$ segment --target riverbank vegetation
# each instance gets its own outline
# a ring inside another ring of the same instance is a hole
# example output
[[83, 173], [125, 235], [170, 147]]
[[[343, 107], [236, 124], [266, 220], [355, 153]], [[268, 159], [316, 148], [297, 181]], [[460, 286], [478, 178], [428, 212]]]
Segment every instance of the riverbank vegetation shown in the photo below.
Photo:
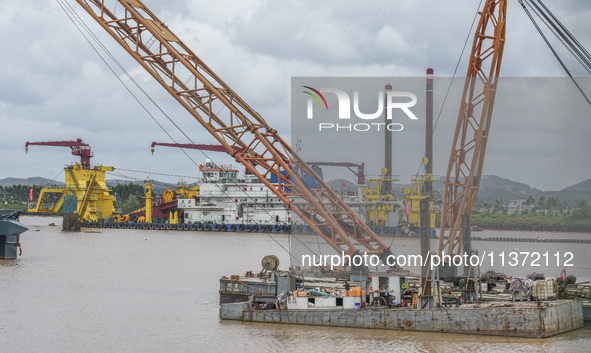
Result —
[[481, 227], [485, 229], [506, 230], [545, 231], [576, 232], [591, 232], [591, 208], [585, 199], [577, 202], [576, 206], [571, 208], [562, 205], [558, 199], [552, 197], [547, 200], [541, 197], [536, 204], [529, 200], [526, 201], [523, 209], [511, 212], [510, 210], [503, 206], [503, 203], [498, 201], [489, 207], [479, 207], [474, 210], [471, 221], [472, 225]]

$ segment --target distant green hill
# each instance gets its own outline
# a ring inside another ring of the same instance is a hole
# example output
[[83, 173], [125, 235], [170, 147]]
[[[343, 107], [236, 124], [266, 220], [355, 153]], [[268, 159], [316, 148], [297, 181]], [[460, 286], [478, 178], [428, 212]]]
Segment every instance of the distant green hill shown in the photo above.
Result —
[[538, 200], [540, 196], [544, 196], [546, 200], [551, 197], [555, 197], [559, 200], [561, 204], [564, 203], [573, 208], [579, 200], [585, 200], [591, 204], [591, 179], [589, 179], [574, 185], [567, 187], [562, 190], [558, 191], [548, 191], [540, 192], [534, 195], [534, 199]]
[[484, 175], [482, 176], [478, 194], [478, 198], [482, 200], [490, 203], [494, 202], [498, 199], [506, 202], [510, 200], [523, 199], [541, 192], [542, 191], [535, 188], [531, 188], [528, 184], [513, 181], [509, 179], [503, 178], [493, 175]]
[[574, 185], [565, 188], [561, 191], [580, 191], [587, 192], [591, 191], [591, 179], [589, 179]]
[[[541, 195], [547, 199], [553, 196], [559, 200], [561, 204], [566, 203], [569, 207], [574, 207], [579, 200], [587, 200], [591, 205], [591, 179], [579, 183], [565, 188], [559, 191], [544, 191], [531, 187], [524, 183], [519, 182], [493, 175], [484, 175], [481, 179], [478, 198], [484, 202], [493, 203], [498, 199], [507, 202], [511, 200], [526, 199], [531, 195], [537, 201]], [[334, 189], [342, 191], [344, 188], [343, 183], [347, 183], [347, 190], [352, 191], [356, 188], [356, 184], [349, 180], [341, 179], [337, 179], [326, 182]], [[410, 188], [410, 184], [397, 183], [393, 183], [392, 187], [397, 199], [402, 197], [402, 188]], [[433, 183], [433, 190], [440, 195], [443, 195], [444, 181], [440, 181]]]
[[19, 178], [15, 178], [9, 177], [10, 178], [0, 179], [0, 186], [7, 187], [5, 186], [22, 185], [30, 185], [28, 186], [36, 185], [41, 186], [46, 185], [51, 182], [51, 184], [58, 185], [64, 185], [64, 182], [53, 180], [48, 179], [40, 177]]

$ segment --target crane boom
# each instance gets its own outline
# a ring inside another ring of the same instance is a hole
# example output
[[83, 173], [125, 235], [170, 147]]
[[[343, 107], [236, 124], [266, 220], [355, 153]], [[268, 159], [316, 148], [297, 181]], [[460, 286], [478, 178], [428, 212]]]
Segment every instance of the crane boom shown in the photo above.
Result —
[[73, 155], [79, 156], [81, 159], [81, 164], [84, 169], [90, 169], [90, 158], [93, 157], [89, 144], [83, 142], [79, 137], [77, 140], [65, 141], [57, 141], [35, 142], [26, 142], [25, 147], [25, 151], [28, 152], [28, 147], [32, 145], [47, 146], [69, 147], [71, 150]]
[[[154, 147], [158, 146], [179, 148], [192, 149], [202, 150], [216, 152], [222, 152], [226, 153], [229, 151], [225, 147], [221, 145], [203, 144], [188, 144], [170, 143], [166, 143], [152, 142], [151, 149], [152, 153], [154, 153]], [[243, 149], [239, 147], [235, 147], [236, 151], [239, 153], [243, 152]]]
[[[140, 0], [119, 0], [113, 3], [102, 0], [76, 0], [90, 15], [208, 131], [237, 160], [271, 190], [320, 236], [339, 253], [343, 252], [351, 256], [361, 252], [383, 256], [391, 254], [389, 247], [354, 213], [295, 152], [266, 121], [228, 86], [196, 55]], [[304, 174], [312, 178], [323, 188], [311, 190], [303, 181]], [[271, 174], [277, 175], [277, 182], [272, 183], [266, 179]], [[114, 12], [116, 4], [121, 4], [119, 15]], [[366, 249], [359, 250], [358, 243]], [[299, 203], [291, 202], [296, 197]]]
[[[507, 6], [506, 0], [487, 0], [481, 13], [479, 23], [475, 34], [459, 112], [446, 176], [442, 212], [439, 250], [451, 255], [458, 255], [462, 252], [464, 231], [462, 227], [462, 218], [471, 215], [478, 191], [489, 132], [505, 39], [506, 10]], [[449, 234], [445, 233], [449, 228]]]

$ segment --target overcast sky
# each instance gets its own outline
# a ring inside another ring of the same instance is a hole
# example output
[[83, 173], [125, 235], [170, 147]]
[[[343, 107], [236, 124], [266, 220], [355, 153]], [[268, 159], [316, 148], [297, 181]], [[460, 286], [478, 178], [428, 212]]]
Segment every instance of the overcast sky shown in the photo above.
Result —
[[[453, 74], [478, 4], [476, 0], [321, 1], [284, 1], [240, 0], [214, 1], [180, 0], [166, 1], [144, 0], [146, 4], [226, 82], [289, 141], [290, 137], [290, 82], [292, 77], [319, 76], [375, 76], [380, 77], [423, 76], [427, 67], [433, 67], [437, 76], [448, 77]], [[160, 148], [151, 156], [151, 141], [172, 142], [146, 113], [86, 42], [55, 1], [0, 1], [0, 30], [4, 52], [0, 59], [0, 167], [0, 178], [39, 176], [63, 180], [63, 166], [78, 160], [65, 148], [32, 146], [26, 155], [23, 147], [27, 141], [67, 140], [81, 138], [92, 146], [95, 155], [91, 163], [117, 167], [120, 174], [112, 174], [111, 178], [126, 176], [142, 179], [148, 177], [175, 182], [178, 177], [157, 175], [161, 173], [196, 177], [198, 168], [178, 149]], [[560, 114], [542, 117], [538, 123], [520, 122], [520, 126], [532, 125], [531, 133], [524, 137], [522, 129], [512, 134], [495, 134], [494, 128], [518, 121], [519, 116], [494, 116], [484, 172], [510, 178], [544, 190], [557, 189], [591, 178], [591, 169], [586, 151], [590, 150], [591, 109], [577, 112], [575, 120], [567, 108], [561, 111], [577, 126], [574, 130], [563, 129]], [[566, 76], [529, 21], [517, 1], [509, 1], [507, 35], [501, 75], [507, 77]], [[196, 122], [108, 36], [73, 0], [69, 1], [95, 33], [159, 104], [196, 143], [214, 143], [214, 139]], [[591, 48], [591, 3], [585, 0], [544, 1], [585, 47]], [[139, 98], [178, 142], [188, 142], [144, 96]], [[455, 124], [459, 100], [446, 102], [446, 125]], [[451, 145], [449, 140], [442, 161], [436, 161], [435, 173], [444, 174]], [[458, 71], [459, 76], [465, 75], [469, 46]], [[569, 67], [576, 75], [589, 76], [568, 59]], [[211, 159], [231, 163], [227, 157], [209, 152]], [[207, 157], [194, 150], [191, 154], [198, 164]], [[409, 175], [417, 170], [400, 170], [396, 174]], [[442, 100], [435, 100], [435, 111], [439, 112]], [[532, 141], [524, 149], [523, 138]]]

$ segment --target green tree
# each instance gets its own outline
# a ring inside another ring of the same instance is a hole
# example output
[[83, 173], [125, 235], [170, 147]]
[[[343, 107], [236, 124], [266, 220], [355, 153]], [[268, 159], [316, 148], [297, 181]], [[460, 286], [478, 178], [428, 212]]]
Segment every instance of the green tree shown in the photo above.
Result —
[[546, 204], [546, 208], [550, 210], [558, 210], [559, 208], [559, 203], [558, 199], [553, 196], [552, 196], [547, 200]]
[[575, 219], [588, 219], [591, 215], [591, 210], [586, 200], [579, 200], [576, 205], [576, 207], [572, 212], [571, 217]]
[[122, 204], [122, 209], [123, 213], [128, 213], [133, 211], [139, 208], [140, 206], [139, 200], [134, 194], [130, 195], [126, 202]]
[[546, 205], [545, 204], [545, 197], [542, 195], [540, 195], [538, 200], [537, 207], [540, 209], [545, 209]]
[[529, 208], [533, 207], [535, 204], [535, 198], [534, 200], [533, 196], [529, 196], [526, 200], [525, 203], [526, 201], [526, 206]]
[[496, 201], [495, 199], [495, 203], [493, 206], [493, 213], [504, 213], [506, 210], [505, 206], [503, 204], [502, 200], [497, 199]]
[[144, 196], [144, 187], [141, 185], [135, 184], [131, 183], [125, 184], [118, 184], [112, 188], [117, 200], [123, 205], [127, 202], [131, 195], [134, 195], [138, 200]]

